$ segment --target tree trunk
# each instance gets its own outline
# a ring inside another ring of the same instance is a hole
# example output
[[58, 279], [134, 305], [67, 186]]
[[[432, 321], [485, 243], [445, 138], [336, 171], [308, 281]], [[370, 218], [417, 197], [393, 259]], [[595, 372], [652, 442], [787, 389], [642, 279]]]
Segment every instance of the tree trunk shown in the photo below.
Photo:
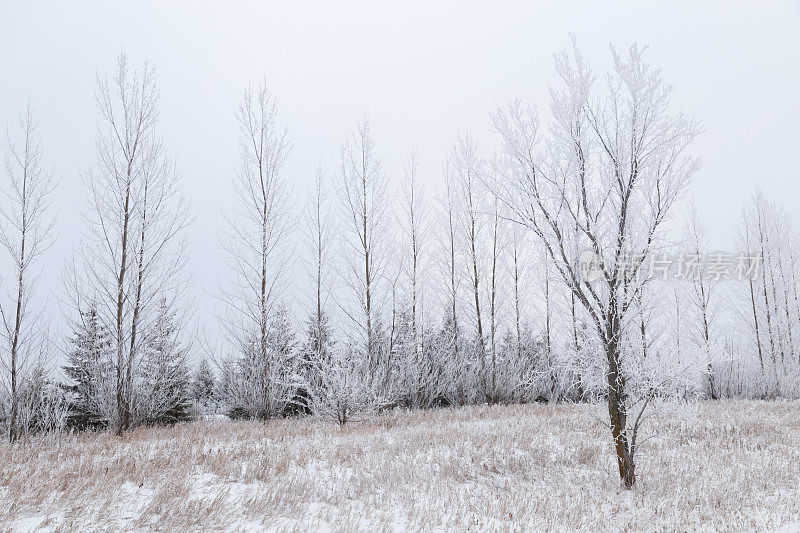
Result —
[[611, 310], [607, 319], [606, 352], [609, 367], [607, 376], [608, 384], [608, 396], [607, 400], [611, 431], [617, 458], [620, 480], [626, 489], [632, 488], [635, 483], [635, 470], [634, 455], [627, 436], [627, 413], [625, 405], [625, 378], [620, 372], [620, 349], [619, 344], [620, 326], [615, 311], [616, 305], [612, 302]]
[[550, 396], [549, 401], [556, 401], [556, 384], [552, 361], [551, 340], [550, 307], [549, 271], [546, 266], [545, 273], [545, 331], [546, 353], [549, 377], [550, 379]]
[[[20, 334], [21, 329], [24, 279], [25, 257], [25, 243], [27, 226], [26, 213], [24, 209], [23, 214], [22, 230], [20, 250], [20, 259], [18, 277], [18, 288], [15, 317], [15, 326], [11, 348], [11, 406], [9, 430], [9, 441], [14, 442], [18, 437], [18, 420], [19, 402], [18, 379], [18, 358]], [[23, 183], [23, 198], [25, 198], [25, 192], [26, 182], [24, 178]]]
[[117, 282], [116, 321], [117, 360], [116, 377], [117, 384], [116, 391], [117, 426], [116, 431], [117, 436], [121, 436], [126, 427], [129, 420], [129, 412], [126, 405], [126, 384], [124, 380], [127, 366], [132, 362], [126, 359], [124, 352], [123, 319], [123, 312], [125, 300], [124, 290], [125, 276], [127, 269], [127, 260], [128, 228], [130, 219], [131, 171], [131, 163], [128, 162], [127, 181], [123, 214], [123, 224], [121, 240], [121, 255], [119, 271]]

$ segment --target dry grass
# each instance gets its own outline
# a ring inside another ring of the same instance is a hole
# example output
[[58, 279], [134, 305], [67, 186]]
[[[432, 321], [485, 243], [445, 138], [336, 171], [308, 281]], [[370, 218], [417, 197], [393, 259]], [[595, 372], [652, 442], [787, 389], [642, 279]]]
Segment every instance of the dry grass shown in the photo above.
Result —
[[200, 422], [169, 428], [141, 428], [120, 439], [108, 434], [84, 434], [53, 442], [0, 446], [0, 530], [229, 530], [432, 530], [712, 530], [766, 531], [800, 520], [800, 404], [728, 401], [703, 404], [691, 412], [662, 414], [650, 422], [649, 430], [656, 435], [643, 446], [638, 463], [639, 482], [633, 491], [620, 490], [607, 431], [590, 414], [602, 412], [600, 406], [545, 406], [475, 407], [427, 412], [398, 412], [343, 429], [314, 420], [278, 420], [267, 424], [252, 422]]

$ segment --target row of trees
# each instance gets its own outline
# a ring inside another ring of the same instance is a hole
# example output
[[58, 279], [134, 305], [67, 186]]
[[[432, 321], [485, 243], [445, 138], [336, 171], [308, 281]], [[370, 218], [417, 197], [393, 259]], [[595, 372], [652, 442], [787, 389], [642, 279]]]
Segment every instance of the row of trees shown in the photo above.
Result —
[[[542, 121], [536, 110], [516, 101], [491, 113], [489, 121], [499, 143], [487, 157], [469, 132], [460, 133], [443, 163], [441, 188], [425, 190], [432, 176], [420, 176], [417, 151], [410, 150], [397, 191], [383, 170], [368, 117], [363, 117], [342, 144], [335, 171], [319, 163], [303, 209], [298, 209], [283, 172], [293, 146], [266, 86], [246, 90], [238, 105], [240, 161], [233, 178], [238, 204], [226, 213], [225, 251], [231, 276], [217, 290], [221, 339], [189, 343], [185, 229], [191, 220], [177, 172], [158, 134], [158, 91], [152, 64], [133, 70], [121, 54], [112, 79], [98, 78], [95, 102], [99, 119], [96, 162], [83, 176], [89, 196], [83, 239], [64, 267], [65, 301], [73, 331], [66, 345], [66, 383], [60, 387], [46, 377], [45, 364], [55, 351], [37, 298], [35, 262], [52, 240], [52, 218], [48, 213], [54, 175], [45, 169], [31, 111], [20, 116], [21, 143], [9, 138], [2, 238], [10, 264], [4, 270], [2, 419], [13, 441], [21, 432], [66, 423], [80, 427], [108, 426], [119, 434], [134, 425], [187, 419], [192, 402], [204, 410], [224, 409], [229, 415], [264, 419], [307, 412], [343, 423], [395, 405], [421, 408], [487, 402], [605, 400], [621, 478], [628, 488], [635, 483], [635, 455], [639, 429], [654, 398], [798, 395], [800, 303], [794, 258], [797, 241], [788, 216], [758, 194], [745, 210], [739, 233], [741, 250], [751, 252], [748, 278], [734, 284], [698, 274], [680, 282], [641, 274], [660, 254], [681, 252], [699, 257], [708, 250], [704, 225], [696, 211], [689, 210], [682, 239], [664, 228], [700, 163], [689, 151], [701, 129], [698, 122], [669, 110], [670, 87], [645, 62], [640, 47], [612, 53], [612, 69], [599, 81], [575, 45], [554, 58], [562, 86], [551, 90], [550, 119]], [[300, 261], [307, 267], [310, 290], [304, 307], [290, 297]], [[582, 254], [590, 253], [602, 266], [597, 276], [585, 276]], [[190, 352], [206, 354], [195, 375], [189, 379]]]

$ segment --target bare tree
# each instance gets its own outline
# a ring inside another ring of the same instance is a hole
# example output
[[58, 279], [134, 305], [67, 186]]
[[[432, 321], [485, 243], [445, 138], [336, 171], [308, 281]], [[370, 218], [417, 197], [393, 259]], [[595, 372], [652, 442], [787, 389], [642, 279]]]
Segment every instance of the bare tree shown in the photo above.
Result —
[[343, 252], [344, 262], [342, 277], [355, 301], [356, 311], [351, 311], [349, 305], [343, 304], [339, 307], [349, 316], [362, 339], [369, 380], [375, 379], [379, 364], [386, 363], [378, 360], [382, 349], [377, 342], [379, 337], [377, 329], [379, 306], [375, 304], [386, 265], [387, 252], [385, 248], [386, 224], [389, 217], [388, 186], [375, 150], [375, 142], [371, 132], [369, 119], [365, 117], [358, 122], [354, 131], [341, 147], [341, 161], [336, 183], [338, 194], [346, 221], [343, 231], [344, 248]]
[[301, 400], [308, 403], [307, 408], [316, 414], [331, 405], [330, 391], [326, 387], [327, 382], [326, 372], [341, 370], [332, 363], [333, 349], [332, 329], [327, 310], [327, 300], [331, 290], [330, 282], [333, 228], [329, 199], [328, 199], [329, 185], [326, 180], [324, 169], [320, 160], [317, 166], [313, 185], [308, 194], [307, 203], [305, 233], [311, 257], [307, 264], [313, 283], [312, 308], [309, 314], [307, 329], [307, 338], [300, 370], [301, 377], [304, 384], [306, 397]]
[[331, 244], [333, 228], [328, 199], [329, 186], [326, 182], [324, 169], [320, 160], [316, 169], [314, 183], [307, 200], [308, 204], [306, 234], [313, 259], [311, 266], [314, 291], [314, 307], [312, 315], [312, 327], [316, 333], [316, 349], [318, 358], [322, 358], [325, 348], [325, 341], [328, 335], [327, 331], [328, 323], [325, 309], [326, 305], [326, 300], [330, 290], [329, 283], [331, 252]]
[[469, 133], [465, 132], [457, 138], [447, 162], [446, 168], [452, 182], [457, 187], [456, 192], [459, 203], [458, 213], [462, 218], [459, 228], [463, 233], [462, 241], [466, 250], [468, 275], [472, 291], [471, 296], [475, 319], [475, 339], [484, 377], [486, 373], [487, 351], [481, 304], [482, 257], [480, 253], [484, 221], [479, 210], [481, 206], [481, 193], [479, 189], [483, 164], [478, 155], [477, 146]]
[[238, 207], [233, 215], [227, 216], [228, 229], [224, 246], [232, 268], [229, 283], [222, 291], [226, 310], [221, 318], [223, 331], [240, 359], [242, 373], [235, 375], [240, 380], [232, 390], [241, 392], [228, 400], [234, 403], [246, 403], [252, 417], [269, 418], [282, 412], [295, 394], [295, 384], [288, 378], [291, 374], [284, 366], [293, 362], [270, 340], [271, 325], [282, 326], [275, 315], [284, 303], [279, 297], [291, 252], [288, 241], [292, 227], [290, 216], [290, 192], [281, 173], [292, 147], [286, 131], [277, 125], [277, 104], [264, 84], [255, 91], [247, 87], [237, 107], [236, 116], [239, 127], [240, 166], [234, 176], [234, 187], [238, 197]]
[[42, 364], [35, 360], [44, 350], [48, 339], [42, 321], [42, 308], [35, 305], [34, 297], [39, 274], [33, 270], [36, 261], [51, 245], [54, 219], [47, 212], [50, 205], [50, 197], [55, 185], [52, 172], [44, 168], [42, 151], [32, 110], [29, 104], [25, 111], [19, 114], [20, 139], [16, 144], [7, 130], [7, 152], [5, 163], [9, 188], [3, 192], [4, 199], [0, 207], [0, 243], [9, 257], [13, 281], [9, 280], [7, 293], [0, 303], [0, 317], [2, 324], [0, 335], [3, 340], [1, 365], [8, 370], [8, 389], [10, 401], [10, 419], [8, 425], [8, 439], [13, 442], [19, 436], [20, 392], [34, 363]]
[[487, 402], [496, 403], [500, 400], [497, 379], [498, 336], [499, 320], [499, 304], [498, 297], [504, 248], [504, 244], [502, 232], [499, 200], [496, 196], [491, 199], [491, 204], [488, 214], [490, 221], [490, 240], [491, 246], [488, 290], [489, 312], [489, 324], [490, 358], [488, 372], [488, 376], [484, 376]]
[[[759, 366], [762, 374], [765, 368], [764, 365], [764, 353], [759, 326], [759, 317], [756, 303], [758, 298], [756, 285], [753, 276], [748, 276], [748, 297], [750, 305], [749, 310], [753, 314], [747, 313], [747, 323], [750, 324], [750, 317], [752, 317], [753, 334], [757, 351]], [[742, 211], [743, 224], [740, 226], [738, 238], [741, 248], [749, 253], [751, 260], [747, 262], [752, 264], [752, 252], [754, 249], [753, 237], [748, 222], [748, 211], [745, 207]], [[758, 257], [760, 268], [760, 254]]]
[[544, 289], [545, 311], [545, 352], [547, 367], [547, 371], [550, 387], [549, 401], [554, 402], [557, 398], [557, 388], [556, 371], [554, 362], [552, 326], [552, 310], [551, 270], [548, 262], [546, 262], [544, 272]]
[[426, 210], [427, 206], [421, 185], [418, 178], [418, 160], [416, 151], [412, 149], [406, 162], [404, 188], [404, 206], [406, 217], [405, 225], [409, 244], [409, 256], [407, 276], [410, 284], [409, 295], [411, 312], [413, 343], [413, 351], [418, 358], [423, 350], [421, 329], [424, 321], [420, 319], [422, 305], [421, 300], [423, 292], [421, 285], [423, 280], [420, 275], [424, 253], [424, 247], [427, 240], [426, 231], [427, 227]]
[[514, 322], [515, 344], [517, 356], [521, 360], [523, 352], [523, 345], [521, 329], [522, 320], [521, 305], [521, 296], [520, 283], [522, 279], [523, 268], [521, 262], [524, 257], [523, 240], [522, 242], [521, 233], [517, 227], [512, 227], [512, 260], [513, 282], [514, 306]]
[[453, 399], [460, 404], [465, 404], [467, 397], [466, 385], [461, 377], [464, 373], [466, 365], [460, 348], [458, 303], [459, 299], [459, 282], [460, 278], [457, 266], [458, 229], [456, 217], [455, 178], [450, 174], [447, 163], [444, 168], [445, 192], [441, 202], [445, 214], [443, 228], [446, 238], [444, 242], [444, 267], [446, 283], [444, 289], [446, 303], [448, 314], [445, 324], [449, 323], [452, 332], [451, 337], [446, 345], [452, 351], [446, 355], [451, 358], [449, 367], [450, 371], [449, 379], [455, 390], [452, 391]]
[[399, 222], [404, 234], [402, 258], [399, 264], [403, 270], [403, 302], [396, 330], [398, 350], [401, 359], [399, 367], [402, 375], [398, 381], [401, 385], [401, 401], [414, 407], [428, 407], [435, 401], [443, 396], [445, 383], [444, 372], [448, 362], [440, 348], [439, 342], [434, 350], [428, 340], [427, 319], [425, 312], [425, 297], [429, 288], [428, 277], [430, 230], [430, 223], [427, 198], [418, 174], [418, 161], [416, 152], [413, 148], [407, 158], [402, 189], [403, 196], [401, 204], [402, 216]]
[[[704, 388], [706, 396], [712, 399], [719, 399], [719, 388], [715, 383], [715, 379], [713, 363], [714, 355], [714, 345], [712, 341], [712, 322], [715, 316], [714, 306], [716, 301], [717, 286], [712, 280], [698, 273], [692, 276], [692, 296], [691, 301], [694, 307], [696, 317], [694, 330], [696, 342], [700, 346], [705, 364], [706, 383]], [[689, 212], [685, 232], [691, 255], [699, 259], [707, 249], [706, 235], [707, 229], [700, 219], [695, 206], [691, 204]]]
[[[794, 263], [796, 240], [788, 215], [773, 202], [767, 199], [758, 191], [743, 211], [743, 222], [739, 232], [742, 246], [750, 251], [749, 263], [746, 267], [750, 291], [744, 298], [749, 312], [742, 316], [752, 334], [752, 341], [758, 355], [758, 370], [761, 374], [760, 396], [795, 396], [800, 386], [800, 360], [794, 356], [797, 332], [796, 328], [800, 321], [800, 307], [797, 296], [796, 270], [798, 266]], [[752, 392], [754, 380], [750, 379], [745, 386]]]
[[90, 191], [90, 208], [85, 217], [88, 232], [67, 270], [67, 280], [74, 310], [79, 313], [92, 301], [103, 324], [113, 332], [114, 387], [98, 387], [98, 390], [113, 390], [113, 397], [95, 398], [99, 408], [109, 418], [118, 435], [139, 421], [132, 419], [138, 399], [133, 385], [141, 358], [141, 350], [157, 320], [158, 309], [165, 297], [169, 303], [182, 294], [186, 282], [185, 267], [187, 252], [184, 230], [190, 221], [189, 206], [180, 193], [178, 176], [155, 130], [159, 114], [155, 67], [145, 61], [141, 70], [130, 69], [124, 52], [118, 56], [113, 80], [98, 76], [96, 95], [97, 111], [101, 119], [97, 137], [97, 163], [83, 178]]
[[330, 212], [326, 201], [328, 190], [325, 180], [325, 174], [321, 161], [316, 169], [313, 189], [309, 197], [308, 225], [310, 229], [308, 233], [314, 258], [314, 283], [315, 305], [314, 321], [320, 337], [323, 324], [323, 318], [325, 303], [325, 294], [327, 290], [327, 281], [330, 253], [330, 245], [332, 230]]
[[[612, 48], [613, 70], [606, 78], [605, 95], [594, 101], [590, 99], [595, 77], [574, 44], [571, 56], [566, 52], [556, 55], [556, 69], [566, 87], [551, 91], [553, 112], [552, 137], [545, 147], [535, 111], [514, 103], [505, 111], [499, 110], [491, 116], [494, 128], [502, 137], [505, 151], [516, 179], [496, 185], [517, 219], [541, 239], [554, 268], [586, 311], [604, 348], [608, 412], [620, 477], [625, 487], [634, 486], [636, 439], [644, 410], [652, 394], [646, 386], [639, 396], [634, 387], [636, 377], [626, 372], [625, 358], [634, 356], [627, 353], [622, 342], [629, 313], [646, 277], [633, 275], [652, 254], [665, 218], [699, 164], [685, 153], [700, 129], [697, 123], [680, 115], [672, 116], [667, 110], [671, 89], [663, 84], [659, 72], [651, 70], [644, 61], [642, 50], [634, 44], [624, 56]], [[603, 264], [598, 278], [581, 275], [579, 260], [571, 255], [575, 245], [569, 241], [575, 225], [579, 227], [580, 246]], [[635, 402], [639, 412], [630, 413]]]

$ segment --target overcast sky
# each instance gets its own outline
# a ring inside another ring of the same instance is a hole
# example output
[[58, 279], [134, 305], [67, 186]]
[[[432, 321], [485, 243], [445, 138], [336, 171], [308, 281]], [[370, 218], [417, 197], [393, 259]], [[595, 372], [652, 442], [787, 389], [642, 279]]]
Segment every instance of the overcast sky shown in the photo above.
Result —
[[185, 190], [198, 214], [190, 236], [198, 300], [203, 303], [223, 267], [218, 246], [221, 211], [232, 202], [231, 174], [238, 161], [234, 108], [245, 84], [265, 80], [278, 101], [280, 117], [295, 144], [285, 174], [302, 200], [319, 156], [333, 173], [339, 146], [361, 113], [371, 115], [378, 151], [388, 175], [397, 181], [412, 141], [419, 154], [421, 176], [430, 189], [438, 188], [442, 161], [458, 130], [469, 127], [481, 141], [490, 141], [486, 115], [496, 105], [517, 97], [546, 109], [548, 84], [554, 82], [552, 54], [566, 46], [572, 32], [597, 72], [610, 65], [609, 42], [623, 48], [634, 42], [649, 45], [648, 59], [675, 88], [673, 106], [701, 120], [707, 130], [694, 146], [704, 165], [689, 190], [711, 229], [715, 247], [729, 247], [742, 205], [758, 185], [798, 218], [800, 194], [797, 160], [800, 137], [800, 1], [775, 2], [621, 2], [613, 9], [602, 3], [463, 2], [217, 2], [4, 2], [0, 8], [0, 124], [11, 124], [28, 98], [38, 117], [45, 158], [60, 180], [53, 204], [58, 213], [57, 242], [43, 262], [43, 292], [59, 291], [58, 275], [68, 252], [81, 233], [80, 211], [86, 196], [80, 176], [94, 161], [96, 118], [92, 102], [96, 75], [112, 72], [115, 56], [123, 46], [135, 64], [146, 56], [157, 64], [161, 98], [160, 134], [177, 161]]

